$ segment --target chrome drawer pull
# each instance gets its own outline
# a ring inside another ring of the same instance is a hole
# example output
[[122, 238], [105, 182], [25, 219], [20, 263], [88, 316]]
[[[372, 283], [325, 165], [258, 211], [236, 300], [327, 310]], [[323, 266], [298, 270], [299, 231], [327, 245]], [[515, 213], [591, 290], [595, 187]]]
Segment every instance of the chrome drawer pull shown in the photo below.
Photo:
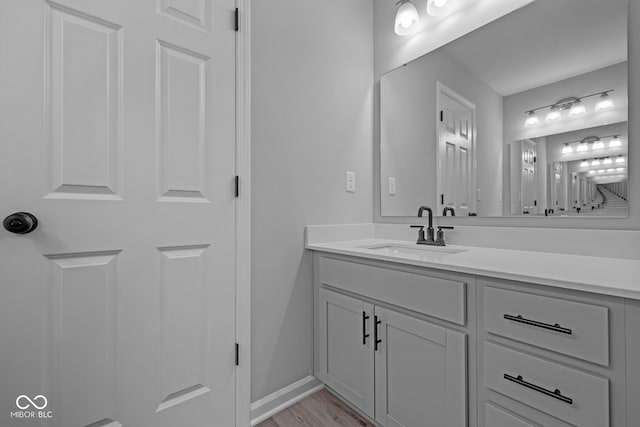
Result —
[[572, 399], [562, 395], [559, 389], [552, 391], [546, 389], [531, 383], [524, 381], [521, 375], [514, 377], [510, 375], [505, 373], [503, 375], [504, 379], [514, 382], [524, 387], [528, 388], [556, 399], [564, 402], [571, 405], [574, 401]]
[[505, 319], [537, 327], [552, 330], [556, 332], [562, 333], [570, 335], [572, 334], [572, 330], [567, 328], [562, 327], [557, 323], [553, 325], [537, 321], [524, 318], [520, 315], [515, 316], [507, 314], [502, 315]]

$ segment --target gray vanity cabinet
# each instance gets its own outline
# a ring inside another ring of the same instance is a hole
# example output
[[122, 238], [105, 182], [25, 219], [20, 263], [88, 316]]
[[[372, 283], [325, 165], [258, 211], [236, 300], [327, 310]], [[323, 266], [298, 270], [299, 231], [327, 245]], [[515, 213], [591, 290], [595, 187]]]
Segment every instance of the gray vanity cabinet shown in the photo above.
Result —
[[[444, 306], [452, 308], [443, 315], [464, 323], [465, 315], [466, 283], [456, 276], [428, 275], [331, 258], [319, 257], [319, 284], [317, 288], [316, 321], [317, 345], [316, 376], [355, 407], [384, 427], [468, 427], [468, 368], [467, 333], [459, 328], [447, 327], [445, 322], [431, 321], [420, 312], [414, 313], [401, 307], [406, 304], [432, 306], [438, 315]], [[380, 296], [377, 282], [384, 282], [397, 292], [384, 299], [373, 299]], [[409, 292], [417, 293], [423, 300], [407, 300], [400, 306], [390, 304], [389, 299], [396, 302]]]

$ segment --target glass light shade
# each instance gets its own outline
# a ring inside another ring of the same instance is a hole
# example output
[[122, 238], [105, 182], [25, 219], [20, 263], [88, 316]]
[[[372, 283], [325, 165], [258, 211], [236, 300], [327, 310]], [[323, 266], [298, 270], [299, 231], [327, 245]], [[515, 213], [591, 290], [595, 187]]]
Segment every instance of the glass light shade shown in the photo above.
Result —
[[427, 0], [427, 6], [426, 10], [428, 15], [433, 16], [440, 16], [445, 14], [449, 12], [450, 8], [451, 0]]
[[589, 162], [587, 160], [583, 160], [580, 165], [580, 167], [587, 167], [589, 166]]
[[620, 167], [615, 169], [617, 170], [616, 171], [620, 172], [625, 170], [625, 168]]
[[600, 165], [600, 163], [599, 159], [594, 159], [591, 164], [592, 166], [596, 166]]
[[612, 168], [608, 169], [607, 168], [606, 172], [610, 172], [608, 173], [613, 172], [616, 170]]
[[621, 141], [619, 137], [620, 136], [615, 136], [610, 140], [609, 145], [610, 148], [619, 147], [621, 146]]
[[547, 114], [545, 120], [547, 122], [553, 122], [558, 121], [562, 117], [560, 112], [557, 107], [552, 107], [550, 111]]
[[586, 112], [586, 108], [582, 102], [578, 100], [578, 101], [574, 102], [569, 112], [569, 116], [572, 117], [577, 117], [585, 114]]
[[395, 22], [395, 33], [401, 36], [405, 36], [413, 34], [417, 31], [419, 17], [418, 12], [414, 4], [408, 0], [401, 0], [396, 13]]
[[604, 159], [603, 164], [607, 165], [608, 164], [612, 164], [612, 161], [610, 157], [608, 157]]
[[535, 126], [539, 124], [539, 119], [535, 112], [531, 111], [527, 113], [527, 117], [525, 120], [525, 127], [531, 127]]
[[565, 143], [563, 148], [562, 149], [562, 154], [566, 154], [571, 153], [573, 152], [573, 148], [567, 143]]
[[604, 169], [601, 169], [597, 170], [597, 173], [603, 173], [606, 171]]
[[625, 158], [621, 156], [618, 156], [617, 160], [616, 158], [616, 163], [625, 163]]
[[600, 140], [593, 142], [592, 150], [593, 149], [603, 149], [604, 147], [604, 143]]
[[602, 111], [607, 110], [613, 108], [614, 104], [613, 101], [610, 96], [606, 93], [605, 93], [600, 96], [600, 98], [596, 104], [595, 109], [595, 111]]
[[587, 143], [580, 143], [577, 148], [576, 151], [579, 152], [588, 151], [589, 148]]

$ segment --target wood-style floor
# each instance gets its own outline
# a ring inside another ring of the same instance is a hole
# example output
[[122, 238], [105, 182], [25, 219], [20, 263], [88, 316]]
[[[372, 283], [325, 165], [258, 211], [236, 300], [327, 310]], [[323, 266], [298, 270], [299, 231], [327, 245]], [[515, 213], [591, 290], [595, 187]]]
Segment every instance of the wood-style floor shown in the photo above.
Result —
[[343, 403], [326, 390], [323, 389], [261, 423], [257, 427], [374, 427], [372, 424], [366, 421]]

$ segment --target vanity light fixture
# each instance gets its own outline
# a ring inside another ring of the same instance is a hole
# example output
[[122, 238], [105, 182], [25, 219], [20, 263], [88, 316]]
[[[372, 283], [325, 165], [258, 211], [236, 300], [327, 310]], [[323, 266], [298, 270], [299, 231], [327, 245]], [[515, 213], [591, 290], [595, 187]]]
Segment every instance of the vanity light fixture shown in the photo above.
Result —
[[570, 143], [565, 143], [563, 148], [562, 149], [562, 154], [566, 154], [571, 153], [573, 152], [573, 148], [568, 144]]
[[621, 155], [620, 154], [616, 160], [616, 163], [625, 163], [625, 158]]
[[610, 173], [615, 171], [615, 169], [611, 168], [609, 169], [607, 169], [606, 172]]
[[582, 102], [579, 99], [573, 103], [569, 112], [569, 116], [572, 117], [578, 117], [582, 115], [586, 114], [586, 108]]
[[597, 149], [602, 149], [604, 148], [604, 144], [601, 140], [597, 140], [596, 142], [595, 140], [592, 146], [592, 149], [596, 150]]
[[600, 165], [600, 160], [597, 158], [596, 158], [592, 161], [591, 166], [596, 166]]
[[606, 171], [604, 169], [601, 169], [597, 170], [597, 173], [603, 173]]
[[539, 120], [534, 119], [536, 111], [545, 109], [549, 109], [545, 119], [546, 122], [556, 122], [562, 118], [562, 111], [569, 110], [568, 116], [571, 118], [579, 117], [587, 113], [587, 109], [581, 100], [596, 96], [600, 96], [595, 108], [597, 112], [606, 110], [611, 108], [615, 105], [608, 93], [615, 91], [612, 89], [607, 90], [578, 97], [570, 97], [561, 99], [553, 104], [538, 107], [525, 111], [527, 118], [524, 126], [529, 127], [539, 124]]
[[612, 164], [612, 161], [610, 157], [606, 157], [603, 162], [604, 165]]
[[610, 148], [619, 147], [621, 146], [621, 142], [620, 137], [619, 135], [616, 135], [610, 140], [609, 145]]
[[591, 170], [587, 173], [590, 174], [594, 174], [597, 172], [595, 170]]
[[532, 127], [538, 124], [539, 124], [539, 119], [535, 111], [531, 111], [527, 112], [527, 117], [525, 121], [525, 127]]
[[616, 171], [620, 172], [625, 170], [625, 168], [620, 167], [615, 169], [617, 170]]
[[451, 0], [427, 0], [427, 5], [426, 10], [428, 15], [433, 16], [440, 16], [446, 14], [450, 9]]
[[417, 9], [413, 3], [409, 0], [399, 0], [396, 4], [398, 7], [396, 13], [394, 29], [396, 34], [401, 36], [405, 36], [413, 34], [417, 31], [419, 18]]
[[589, 162], [585, 159], [581, 162], [580, 167], [587, 167], [589, 166]]
[[547, 114], [545, 120], [547, 122], [554, 122], [560, 120], [562, 117], [560, 109], [556, 106], [552, 106], [550, 110]]
[[576, 149], [577, 152], [581, 152], [588, 151], [589, 147], [587, 143], [584, 140], [580, 142]]
[[599, 112], [613, 108], [614, 104], [612, 98], [608, 95], [608, 91], [602, 93], [595, 107], [595, 111]]

